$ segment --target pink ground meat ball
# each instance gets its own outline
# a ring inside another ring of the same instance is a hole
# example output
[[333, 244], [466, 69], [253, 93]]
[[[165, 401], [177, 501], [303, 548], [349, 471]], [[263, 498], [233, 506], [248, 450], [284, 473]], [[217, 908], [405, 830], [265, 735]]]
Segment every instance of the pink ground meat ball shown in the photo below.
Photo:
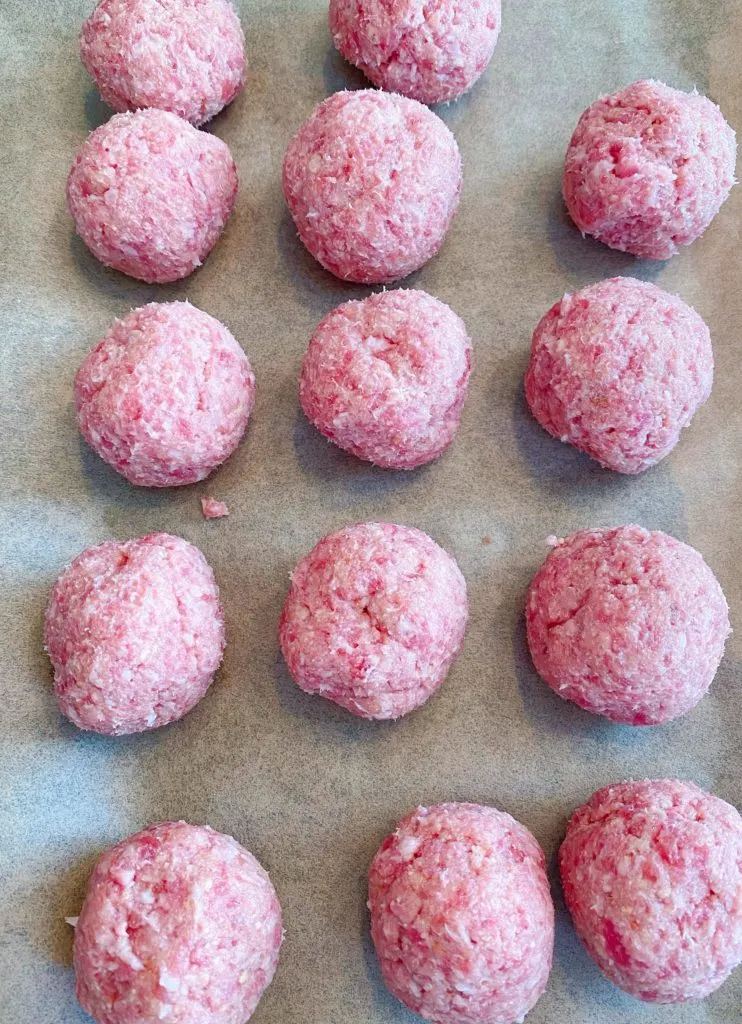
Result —
[[525, 379], [526, 398], [536, 420], [553, 436], [587, 453], [606, 468], [625, 473], [638, 473], [660, 462], [676, 445], [681, 433], [712, 391], [714, 363], [709, 331], [701, 317], [678, 297], [666, 293], [654, 285], [629, 278], [613, 278], [566, 295], [548, 311], [534, 330], [530, 361]]
[[407, 1007], [436, 1024], [510, 1024], [521, 1022], [546, 989], [552, 960], [554, 937], [554, 916], [543, 852], [529, 831], [510, 816], [491, 807], [457, 802], [414, 811], [384, 840], [369, 869], [369, 903], [372, 936], [385, 984]]
[[443, 681], [463, 641], [468, 615], [466, 583], [454, 559], [421, 530], [385, 523], [365, 523], [345, 528], [322, 539], [295, 569], [280, 623], [280, 643], [290, 674], [302, 690], [328, 698], [357, 715], [372, 719], [397, 719], [423, 704]]
[[281, 907], [268, 875], [256, 859], [232, 838], [208, 828], [179, 822], [166, 822], [150, 826], [108, 850], [96, 864], [75, 929], [74, 956], [78, 1000], [98, 1024], [160, 1024], [164, 1020], [179, 1024], [246, 1024], [275, 973], [282, 939]]
[[356, 456], [386, 468], [411, 469], [436, 458], [451, 444], [459, 425], [471, 368], [471, 345], [463, 321], [445, 304], [422, 291], [391, 291], [343, 304], [330, 313], [316, 329], [305, 357], [300, 380], [300, 402], [307, 417], [328, 439]]
[[236, 167], [228, 147], [219, 138], [200, 131], [176, 115], [159, 110], [152, 109], [117, 115], [91, 133], [78, 151], [67, 181], [67, 201], [78, 234], [101, 263], [148, 283], [167, 283], [186, 277], [201, 264], [217, 242], [234, 206], [238, 184]]
[[589, 954], [611, 981], [636, 998], [651, 1002], [672, 1003], [701, 999], [717, 989], [742, 960], [742, 819], [734, 807], [690, 783], [671, 779], [623, 783], [602, 789], [572, 815], [558, 858], [566, 902], [576, 929]]
[[528, 642], [536, 671], [555, 692], [585, 709], [620, 723], [642, 725], [662, 724], [689, 712], [706, 692], [719, 666], [730, 629], [727, 602], [714, 574], [696, 550], [666, 534], [632, 525], [611, 529], [582, 531], [558, 542], [530, 585], [525, 608]]
[[44, 639], [54, 670], [54, 690], [60, 710], [79, 728], [109, 735], [121, 735], [157, 728], [181, 718], [203, 698], [220, 663], [225, 643], [223, 616], [213, 572], [198, 548], [179, 538], [161, 532], [125, 542], [110, 541], [84, 550], [60, 576], [52, 591], [46, 612]]
[[80, 38], [80, 51], [83, 64], [95, 80], [103, 99], [118, 112], [151, 107], [173, 112], [196, 125], [206, 122], [233, 100], [243, 87], [246, 73], [243, 31], [239, 20], [228, 0], [102, 0], [84, 24]]
[[469, 90], [485, 70], [492, 57], [501, 27], [501, 0], [339, 0], [329, 0], [330, 28], [335, 46], [345, 59], [362, 70], [375, 86], [427, 103], [446, 102], [457, 98]]
[[283, 163], [283, 190], [303, 244], [324, 267], [341, 279], [368, 284], [389, 283], [410, 275], [439, 251], [458, 206], [462, 180], [461, 158], [456, 141], [444, 122], [420, 103], [401, 96], [366, 90], [336, 93], [318, 106], [289, 144]]
[[75, 378], [75, 397], [79, 427], [90, 447], [134, 485], [156, 487], [180, 486], [202, 480], [235, 450], [245, 430], [255, 397], [255, 379], [249, 361], [231, 333], [217, 320], [185, 302], [153, 303], [135, 310], [114, 325], [86, 358]]
[[685, 93], [655, 81], [640, 81], [595, 102], [584, 112], [573, 135], [566, 154], [563, 193], [570, 215], [579, 229], [611, 247], [644, 258], [665, 260], [701, 236], [718, 212], [735, 182], [736, 136], [716, 105], [699, 93]]

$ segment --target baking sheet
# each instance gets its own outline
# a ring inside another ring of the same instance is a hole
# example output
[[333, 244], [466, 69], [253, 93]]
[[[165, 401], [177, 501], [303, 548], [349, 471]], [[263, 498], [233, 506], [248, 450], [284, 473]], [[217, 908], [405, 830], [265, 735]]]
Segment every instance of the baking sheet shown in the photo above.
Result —
[[[156, 819], [182, 818], [230, 832], [267, 866], [282, 900], [287, 934], [277, 975], [254, 1017], [256, 1024], [411, 1024], [416, 1019], [384, 991], [369, 942], [364, 908], [366, 866], [382, 838], [414, 804], [460, 799], [494, 803], [531, 827], [552, 863], [568, 814], [600, 785], [630, 776], [678, 775], [742, 806], [742, 729], [738, 718], [742, 648], [742, 535], [739, 528], [742, 365], [739, 358], [742, 311], [739, 259], [742, 189], [737, 188], [705, 237], [667, 264], [643, 263], [581, 238], [565, 218], [559, 195], [562, 155], [578, 115], [598, 95], [649, 75], [709, 94], [742, 130], [742, 4], [720, 0], [525, 0], [508, 3], [494, 63], [470, 97], [438, 111], [457, 135], [466, 167], [462, 206], [441, 255], [406, 282], [437, 294], [465, 318], [474, 341], [476, 364], [459, 438], [441, 461], [408, 475], [379, 471], [327, 445], [299, 414], [295, 386], [302, 354], [315, 323], [338, 302], [369, 293], [331, 278], [302, 250], [282, 201], [278, 169], [286, 142], [315, 104], [332, 91], [364, 82], [331, 50], [323, 0], [242, 0], [251, 69], [245, 93], [210, 127], [232, 147], [242, 179], [235, 215], [204, 268], [183, 283], [149, 287], [101, 267], [74, 236], [64, 199], [65, 174], [86, 133], [109, 116], [77, 58], [76, 38], [90, 0], [1, 0], [0, 15], [2, 410], [3, 487], [0, 497], [0, 879], [0, 1020], [22, 1024], [82, 1024], [70, 966], [71, 932], [62, 919], [77, 912], [92, 863], [103, 848]], [[686, 719], [650, 731], [614, 726], [561, 701], [536, 677], [527, 657], [521, 613], [526, 586], [546, 553], [544, 537], [628, 520], [668, 531], [700, 549], [720, 577], [737, 627], [710, 695]], [[80, 733], [57, 714], [41, 640], [42, 614], [50, 586], [61, 568], [86, 545], [156, 530], [177, 532], [204, 550], [222, 587], [229, 641], [224, 667], [208, 696], [185, 720], [147, 736], [110, 739]], [[470, 586], [471, 619], [464, 649], [443, 689], [422, 709], [396, 724], [363, 722], [293, 687], [279, 657], [276, 629], [291, 567], [320, 536], [347, 523], [376, 518], [412, 524], [429, 532], [458, 558]], [[527, 414], [520, 388], [533, 324], [563, 292], [613, 274], [634, 274], [683, 295], [710, 323], [717, 361], [715, 391], [670, 459], [636, 479], [610, 474], [544, 434]], [[71, 395], [73, 371], [114, 318], [147, 301], [186, 298], [226, 322], [245, 347], [258, 375], [258, 398], [248, 437], [226, 466], [204, 485], [165, 492], [135, 490], [84, 448], [75, 429]], [[686, 1007], [654, 1008], [629, 999], [602, 978], [574, 937], [555, 886], [558, 914], [555, 965], [547, 993], [528, 1018], [529, 1024], [730, 1023], [742, 1019], [742, 969], [709, 1001]], [[198, 501], [203, 493], [228, 501], [230, 519], [204, 522]]]

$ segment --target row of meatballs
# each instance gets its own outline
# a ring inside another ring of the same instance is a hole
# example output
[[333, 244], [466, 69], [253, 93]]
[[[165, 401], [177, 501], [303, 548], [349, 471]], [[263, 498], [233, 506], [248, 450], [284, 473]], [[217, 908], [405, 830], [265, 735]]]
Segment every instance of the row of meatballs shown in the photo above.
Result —
[[[536, 671], [560, 696], [616, 722], [637, 725], [663, 724], [688, 712], [705, 695], [720, 663], [730, 629], [727, 603], [716, 577], [697, 551], [667, 534], [633, 526], [581, 531], [561, 541], [551, 537], [552, 550], [530, 585], [526, 603], [527, 639]], [[181, 538], [160, 533], [124, 542], [110, 541], [84, 550], [61, 575], [52, 591], [45, 618], [45, 643], [54, 668], [54, 688], [60, 708], [77, 726], [113, 736], [159, 727], [180, 718], [204, 696], [221, 661], [225, 642], [223, 616], [213, 571], [199, 550]], [[280, 624], [280, 645], [293, 680], [306, 692], [324, 696], [357, 715], [372, 719], [396, 719], [421, 706], [442, 684], [462, 644], [468, 618], [467, 584], [454, 558], [419, 529], [373, 521], [346, 527], [321, 539], [294, 569]]]
[[[589, 454], [606, 468], [635, 474], [658, 463], [669, 453], [712, 388], [714, 360], [708, 327], [689, 305], [653, 285], [628, 278], [614, 278], [565, 296], [541, 319], [534, 332], [525, 383], [526, 398], [536, 419], [549, 433]], [[133, 484], [158, 488], [202, 481], [237, 448], [254, 404], [256, 382], [248, 357], [224, 324], [186, 302], [143, 306], [116, 323], [88, 355], [75, 378], [75, 398], [79, 426], [90, 447]], [[451, 444], [459, 426], [472, 368], [472, 346], [464, 322], [446, 304], [422, 291], [394, 290], [340, 305], [317, 326], [305, 355], [299, 383], [300, 404], [309, 419], [327, 439], [354, 455], [385, 468], [411, 470], [440, 456]]]
[[[232, 838], [203, 826], [168, 821], [150, 826], [104, 853], [96, 864], [79, 917], [67, 919], [75, 926], [74, 961], [79, 1002], [100, 1024], [120, 1024], [171, 1019], [183, 1024], [245, 1024], [274, 975], [283, 938], [282, 910], [273, 885], [260, 863]], [[417, 808], [384, 840], [369, 866], [368, 891], [371, 933], [385, 985], [406, 1006], [438, 1024], [511, 1024], [522, 1021], [547, 988], [554, 945], [554, 911], [542, 848], [525, 826], [496, 808], [465, 802]], [[606, 976], [625, 991], [648, 1002], [673, 1003], [702, 998], [719, 987], [742, 958], [742, 818], [731, 805], [691, 783], [667, 779], [620, 783], [600, 790], [571, 817], [558, 859], [564, 898], [581, 941]]]
[[[439, 251], [458, 208], [462, 186], [462, 161], [456, 139], [441, 119], [421, 103], [396, 94], [362, 90], [337, 92], [321, 103], [292, 139], [283, 160], [283, 191], [301, 240], [322, 266], [343, 280], [368, 284], [392, 283], [410, 275]], [[579, 229], [621, 250], [652, 259], [667, 259], [700, 236], [721, 207], [735, 181], [736, 138], [717, 107], [705, 97], [678, 91], [656, 81], [641, 81], [595, 103], [582, 116], [566, 154], [563, 189], [568, 210]], [[234, 207], [238, 186], [237, 168], [226, 144], [166, 110], [148, 109], [117, 115], [90, 135], [76, 155], [67, 183], [67, 201], [79, 235], [101, 262], [143, 281], [161, 283], [182, 279], [199, 266], [215, 245]]]

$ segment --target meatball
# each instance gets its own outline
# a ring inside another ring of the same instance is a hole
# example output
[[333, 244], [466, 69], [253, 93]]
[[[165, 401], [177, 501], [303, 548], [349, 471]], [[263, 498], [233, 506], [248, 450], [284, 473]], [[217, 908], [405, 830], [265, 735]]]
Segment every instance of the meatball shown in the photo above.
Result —
[[501, 1], [495, 0], [390, 0], [330, 0], [329, 12], [330, 28], [335, 46], [345, 59], [357, 67], [378, 87], [410, 97], [424, 103], [441, 103], [456, 99], [472, 88], [491, 60], [501, 27]]
[[369, 904], [372, 936], [384, 980], [391, 992], [409, 1008], [435, 1024], [514, 1024], [521, 1021], [545, 991], [551, 966], [554, 940], [554, 911], [541, 848], [529, 831], [512, 817], [491, 807], [462, 803], [419, 808], [401, 822], [393, 834], [385, 838], [369, 869]]
[[228, 0], [101, 0], [84, 24], [80, 38], [81, 60], [94, 79], [104, 100], [119, 113], [148, 107], [170, 111], [198, 126], [209, 120], [234, 99], [244, 85], [247, 64], [244, 51], [244, 36], [239, 19]]
[[666, 534], [632, 525], [610, 529], [582, 531], [558, 542], [530, 585], [526, 606], [527, 640], [536, 670], [554, 691], [582, 708], [620, 723], [642, 725], [662, 724], [689, 712], [705, 694], [718, 668], [730, 630], [727, 602], [714, 574], [696, 550]]
[[183, 717], [204, 696], [222, 659], [225, 640], [219, 593], [211, 568], [198, 548], [179, 538], [161, 532], [125, 542], [110, 541], [84, 550], [60, 576], [52, 591], [45, 616], [45, 642], [54, 670], [54, 690], [61, 711], [79, 728], [115, 736], [159, 727]]
[[742, 959], [742, 819], [734, 807], [689, 782], [666, 779], [622, 783], [601, 789], [573, 814], [558, 857], [566, 902], [577, 932], [589, 953], [610, 980], [636, 998], [660, 1004], [702, 999], [719, 987]]
[[564, 296], [542, 319], [535, 329], [525, 383], [526, 398], [536, 420], [553, 436], [587, 453], [606, 468], [625, 473], [638, 473], [658, 463], [676, 446], [682, 431], [711, 393], [714, 363], [709, 332], [701, 317], [680, 299], [652, 285], [629, 278], [613, 278]]
[[567, 149], [562, 191], [570, 215], [582, 233], [591, 235], [613, 248], [646, 258], [664, 261], [701, 236], [721, 208], [735, 182], [736, 136], [716, 105], [699, 93], [686, 93], [652, 80], [636, 82], [612, 95], [600, 98], [583, 113]]
[[185, 302], [153, 304], [137, 309], [115, 324], [85, 359], [75, 378], [75, 395], [78, 423], [85, 440], [101, 457], [134, 485], [154, 487], [178, 486], [203, 480], [235, 450], [246, 428], [255, 397], [255, 379], [250, 363], [231, 333], [216, 319]]
[[268, 875], [255, 858], [228, 835], [180, 821], [154, 824], [106, 851], [95, 866], [75, 929], [74, 954], [77, 998], [98, 1024], [157, 1024], [168, 1019], [181, 1024], [246, 1024], [276, 969], [282, 938], [281, 908]]
[[454, 559], [425, 534], [413, 528], [385, 523], [365, 523], [345, 528], [322, 539], [295, 569], [280, 623], [280, 644], [291, 676], [302, 690], [328, 698], [357, 715], [373, 719], [396, 719], [422, 705], [442, 683], [463, 641], [468, 614], [466, 583]]
[[385, 468], [412, 469], [436, 458], [450, 445], [458, 428], [471, 370], [471, 346], [464, 323], [448, 306], [422, 291], [397, 291], [378, 293], [365, 300], [347, 302], [331, 312], [317, 327], [305, 356], [300, 381], [300, 401], [306, 416], [327, 438], [353, 454]]
[[154, 109], [115, 115], [110, 121], [93, 131], [77, 152], [67, 183], [68, 206], [80, 238], [103, 264], [148, 283], [169, 283], [185, 277], [199, 267], [219, 239], [234, 206], [238, 185], [236, 166], [227, 145], [215, 136], [202, 132], [174, 114]]
[[461, 159], [455, 138], [441, 119], [417, 101], [371, 90], [337, 92], [319, 105], [290, 142], [283, 163], [283, 192], [302, 241], [314, 258], [340, 279], [368, 284], [393, 282], [411, 274], [438, 252], [458, 207], [462, 178]]

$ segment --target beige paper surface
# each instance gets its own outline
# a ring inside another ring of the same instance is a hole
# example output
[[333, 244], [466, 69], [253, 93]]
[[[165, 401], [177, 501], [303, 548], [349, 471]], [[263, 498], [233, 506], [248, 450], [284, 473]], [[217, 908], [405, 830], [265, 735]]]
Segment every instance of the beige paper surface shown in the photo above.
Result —
[[[364, 875], [374, 850], [395, 821], [417, 803], [460, 799], [493, 803], [531, 827], [552, 862], [569, 813], [597, 787], [625, 777], [674, 775], [692, 779], [741, 806], [742, 537], [740, 530], [742, 403], [740, 248], [742, 189], [737, 188], [704, 238], [665, 265], [639, 262], [580, 237], [565, 218], [559, 194], [562, 155], [580, 111], [598, 95], [645, 76], [709, 93], [735, 127], [742, 130], [742, 6], [734, 0], [523, 0], [506, 4], [503, 32], [491, 67], [470, 97], [439, 111], [458, 138], [466, 168], [462, 206], [441, 255], [407, 282], [439, 296], [464, 317], [474, 341], [476, 366], [459, 438], [443, 460], [409, 475], [376, 470], [332, 448], [307, 424], [298, 410], [296, 384], [302, 354], [315, 323], [337, 303], [369, 292], [331, 279], [303, 250], [284, 207], [279, 167], [287, 140], [319, 100], [362, 79], [332, 52], [323, 0], [242, 0], [251, 69], [245, 93], [210, 127], [232, 147], [242, 179], [235, 215], [206, 265], [184, 283], [149, 287], [101, 267], [75, 237], [64, 200], [65, 179], [76, 148], [108, 114], [78, 60], [76, 40], [89, 0], [4, 0], [0, 5], [2, 409], [3, 485], [0, 497], [0, 769], [0, 1021], [16, 1024], [83, 1024], [73, 993], [68, 916], [77, 912], [90, 866], [103, 848], [156, 819], [183, 818], [229, 832], [249, 847], [269, 869], [283, 904], [287, 935], [277, 976], [255, 1015], [256, 1024], [386, 1024], [416, 1020], [384, 991], [367, 934]], [[562, 702], [535, 676], [525, 648], [521, 612], [526, 585], [545, 554], [544, 538], [586, 527], [633, 521], [667, 531], [699, 548], [722, 580], [737, 628], [710, 694], [686, 719], [651, 731], [616, 727]], [[229, 644], [219, 679], [199, 707], [179, 723], [149, 735], [113, 740], [79, 733], [57, 713], [41, 643], [42, 614], [50, 586], [62, 567], [88, 544], [168, 530], [199, 545], [215, 568], [226, 610]], [[322, 534], [349, 522], [377, 518], [423, 527], [457, 557], [468, 581], [472, 613], [464, 650], [444, 687], [424, 708], [396, 724], [365, 723], [293, 687], [280, 659], [275, 631], [291, 568]], [[683, 295], [710, 323], [717, 361], [715, 393], [663, 465], [634, 479], [609, 474], [542, 432], [525, 411], [521, 385], [533, 324], [563, 292], [613, 274], [634, 274]], [[235, 456], [204, 485], [165, 492], [135, 490], [86, 450], [76, 433], [70, 385], [78, 363], [116, 317], [147, 301], [186, 298], [224, 321], [244, 346], [258, 375], [258, 398], [249, 434]], [[655, 1009], [631, 1000], [604, 980], [575, 939], [554, 885], [559, 920], [554, 968], [547, 994], [528, 1018], [529, 1024], [729, 1024], [742, 1019], [742, 970], [702, 1005]], [[198, 500], [206, 493], [229, 502], [230, 519], [204, 522]]]

